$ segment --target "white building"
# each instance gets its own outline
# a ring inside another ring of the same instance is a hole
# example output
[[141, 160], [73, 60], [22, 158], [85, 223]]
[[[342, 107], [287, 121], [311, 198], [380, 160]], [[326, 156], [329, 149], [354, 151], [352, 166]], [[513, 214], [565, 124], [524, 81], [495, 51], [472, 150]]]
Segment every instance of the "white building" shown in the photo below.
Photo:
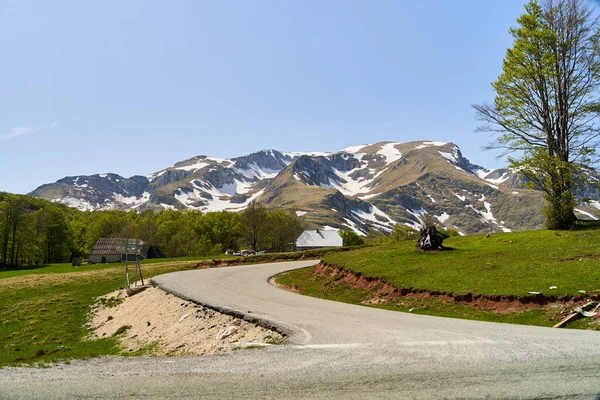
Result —
[[305, 230], [296, 241], [296, 250], [299, 251], [331, 247], [343, 247], [343, 239], [336, 230]]

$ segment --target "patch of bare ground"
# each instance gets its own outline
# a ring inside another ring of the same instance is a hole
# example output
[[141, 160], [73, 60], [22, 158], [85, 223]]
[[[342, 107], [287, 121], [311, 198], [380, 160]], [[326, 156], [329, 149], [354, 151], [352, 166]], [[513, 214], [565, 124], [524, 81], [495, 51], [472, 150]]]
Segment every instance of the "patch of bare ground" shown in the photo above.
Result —
[[281, 334], [242, 320], [220, 313], [169, 294], [157, 288], [151, 287], [129, 297], [123, 289], [101, 297], [93, 309], [90, 324], [93, 332], [89, 339], [94, 339], [115, 336], [124, 352], [140, 352], [151, 355], [174, 355], [211, 354], [222, 353], [249, 346], [265, 345], [282, 342], [284, 338]]
[[[358, 273], [334, 266], [321, 263], [314, 267], [313, 274], [320, 277], [333, 278], [338, 282], [346, 284], [354, 289], [361, 289], [371, 292], [373, 296], [362, 303], [370, 305], [383, 304], [400, 298], [433, 299], [446, 303], [466, 305], [479, 309], [504, 314], [516, 313], [538, 308], [558, 308], [566, 310], [570, 310], [590, 300], [598, 301], [600, 296], [570, 296], [559, 298], [552, 296], [535, 295], [522, 297], [510, 295], [504, 296], [477, 295], [469, 294], [462, 295], [411, 288], [399, 288], [379, 278], [370, 278]], [[294, 288], [285, 288], [294, 292]]]

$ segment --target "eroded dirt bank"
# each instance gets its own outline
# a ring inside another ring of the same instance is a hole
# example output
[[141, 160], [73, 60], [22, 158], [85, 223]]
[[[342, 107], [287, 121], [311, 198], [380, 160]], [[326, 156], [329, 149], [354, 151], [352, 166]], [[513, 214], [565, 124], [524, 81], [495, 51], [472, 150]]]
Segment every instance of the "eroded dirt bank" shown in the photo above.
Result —
[[92, 311], [90, 327], [94, 329], [90, 339], [116, 336], [124, 352], [141, 352], [145, 354], [162, 355], [215, 354], [251, 346], [281, 343], [284, 339], [281, 334], [247, 322], [180, 299], [157, 288], [152, 287], [129, 297], [123, 289], [101, 297]]
[[[379, 278], [370, 278], [358, 273], [324, 263], [320, 263], [313, 268], [313, 275], [328, 278], [334, 278], [336, 282], [344, 283], [354, 289], [363, 289], [373, 293], [373, 297], [363, 303], [368, 304], [380, 304], [403, 297], [422, 299], [434, 299], [444, 302], [465, 305], [484, 310], [505, 314], [525, 311], [537, 308], [556, 308], [571, 310], [589, 300], [600, 301], [600, 296], [595, 295], [557, 298], [553, 296], [536, 295], [520, 297], [516, 296], [494, 296], [465, 294], [467, 295], [456, 295], [448, 293], [436, 292], [410, 288], [399, 288]], [[288, 290], [296, 291], [293, 287]]]

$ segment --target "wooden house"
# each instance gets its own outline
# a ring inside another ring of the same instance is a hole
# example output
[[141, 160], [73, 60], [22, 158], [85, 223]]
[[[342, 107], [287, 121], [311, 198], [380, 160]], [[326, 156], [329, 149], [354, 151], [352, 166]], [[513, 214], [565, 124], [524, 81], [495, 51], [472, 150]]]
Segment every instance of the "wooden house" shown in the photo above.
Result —
[[[91, 247], [90, 252], [89, 263], [110, 263], [122, 261], [122, 255], [126, 253], [134, 254], [139, 252], [139, 247], [144, 243], [140, 240], [134, 239], [112, 238], [101, 238]], [[135, 242], [134, 248], [130, 245]]]

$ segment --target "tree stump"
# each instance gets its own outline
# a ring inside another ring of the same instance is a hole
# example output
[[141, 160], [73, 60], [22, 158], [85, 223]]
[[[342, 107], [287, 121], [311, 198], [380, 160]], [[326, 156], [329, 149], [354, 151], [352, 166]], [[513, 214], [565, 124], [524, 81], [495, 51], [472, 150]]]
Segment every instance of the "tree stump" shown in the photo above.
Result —
[[416, 245], [417, 248], [424, 250], [443, 250], [444, 248], [442, 244], [444, 239], [450, 237], [447, 234], [439, 232], [438, 231], [435, 226], [426, 226], [420, 229], [420, 236]]

